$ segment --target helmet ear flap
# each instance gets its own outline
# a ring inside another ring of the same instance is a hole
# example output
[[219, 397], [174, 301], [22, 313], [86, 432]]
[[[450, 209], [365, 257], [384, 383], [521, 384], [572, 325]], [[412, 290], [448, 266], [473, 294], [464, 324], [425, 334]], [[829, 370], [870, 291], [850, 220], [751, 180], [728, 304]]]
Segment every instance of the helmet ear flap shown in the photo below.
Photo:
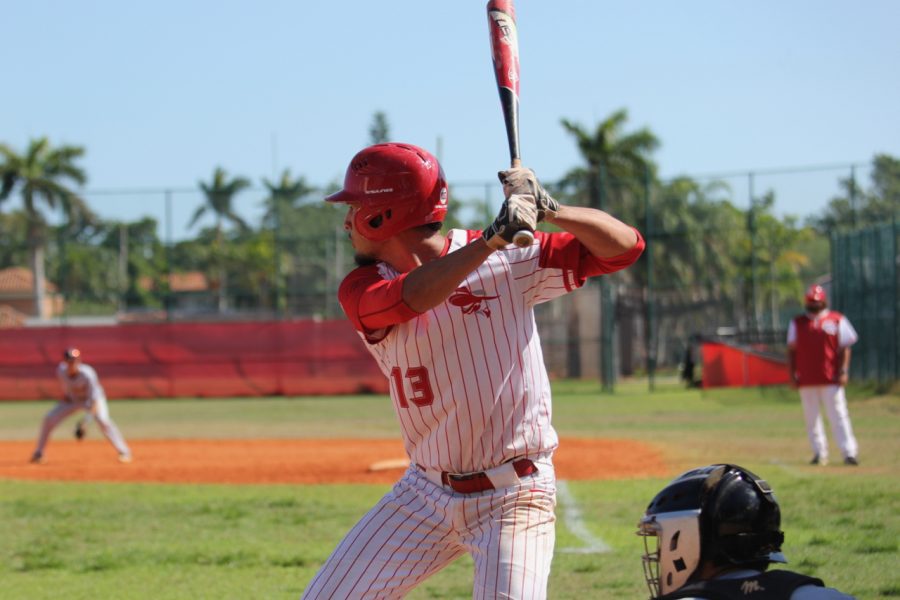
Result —
[[701, 514], [701, 529], [703, 540], [703, 558], [710, 561], [737, 565], [755, 563], [784, 562], [780, 551], [784, 536], [780, 529], [780, 508], [769, 484], [751, 472], [734, 465], [724, 465], [722, 470], [711, 477], [707, 495], [703, 502]]
[[739, 534], [720, 539], [718, 545], [722, 554], [740, 560], [740, 557], [748, 557], [746, 561], [751, 561], [763, 549], [770, 548], [772, 552], [778, 552], [784, 540], [784, 534], [780, 531], [766, 531], [759, 533], [749, 533]]

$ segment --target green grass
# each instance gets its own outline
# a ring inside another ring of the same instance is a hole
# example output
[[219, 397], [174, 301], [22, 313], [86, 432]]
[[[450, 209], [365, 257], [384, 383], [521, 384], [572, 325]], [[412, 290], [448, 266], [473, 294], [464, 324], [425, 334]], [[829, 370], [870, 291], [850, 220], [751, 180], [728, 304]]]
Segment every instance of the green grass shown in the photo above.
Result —
[[[296, 598], [349, 527], [386, 491], [387, 486], [342, 485], [328, 486], [264, 485], [256, 486], [0, 482], [0, 598], [82, 598], [165, 599], [230, 598]], [[827, 583], [863, 599], [900, 596], [900, 575], [897, 571], [900, 519], [900, 396], [873, 396], [871, 390], [850, 389], [850, 411], [861, 448], [861, 467], [810, 467], [800, 407], [794, 391], [782, 388], [701, 392], [662, 381], [651, 395], [643, 382], [621, 384], [614, 395], [602, 395], [595, 383], [561, 382], [555, 385], [554, 420], [563, 437], [633, 437], [660, 446], [676, 475], [680, 468], [721, 461], [736, 461], [770, 480], [781, 503], [789, 567], [822, 577]], [[116, 401], [110, 405], [113, 416], [129, 439], [207, 437], [396, 437], [398, 432], [386, 397], [363, 396], [344, 398]], [[568, 483], [590, 531], [613, 549], [607, 554], [580, 554], [561, 551], [581, 544], [561, 519], [550, 585], [550, 598], [645, 598], [635, 525], [646, 503], [671, 477]], [[469, 598], [472, 578], [471, 560], [465, 557], [422, 585], [410, 598]], [[49, 402], [0, 403], [0, 439], [32, 439]], [[70, 420], [57, 430], [61, 439], [71, 436]]]

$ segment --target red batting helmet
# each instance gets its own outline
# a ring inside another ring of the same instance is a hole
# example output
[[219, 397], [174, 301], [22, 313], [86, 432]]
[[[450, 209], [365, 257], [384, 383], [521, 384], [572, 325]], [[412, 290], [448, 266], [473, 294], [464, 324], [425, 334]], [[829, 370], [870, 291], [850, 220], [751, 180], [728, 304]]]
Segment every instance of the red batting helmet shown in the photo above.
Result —
[[347, 169], [342, 190], [327, 197], [325, 201], [355, 204], [358, 209], [354, 216], [354, 228], [365, 238], [372, 241], [383, 241], [404, 230], [434, 222], [443, 222], [447, 211], [448, 187], [443, 171], [435, 157], [427, 151], [414, 145], [398, 143], [383, 143], [367, 147], [355, 155]]
[[827, 303], [827, 296], [825, 291], [823, 287], [819, 285], [812, 285], [806, 293], [805, 298], [806, 303], [816, 303], [820, 302]]

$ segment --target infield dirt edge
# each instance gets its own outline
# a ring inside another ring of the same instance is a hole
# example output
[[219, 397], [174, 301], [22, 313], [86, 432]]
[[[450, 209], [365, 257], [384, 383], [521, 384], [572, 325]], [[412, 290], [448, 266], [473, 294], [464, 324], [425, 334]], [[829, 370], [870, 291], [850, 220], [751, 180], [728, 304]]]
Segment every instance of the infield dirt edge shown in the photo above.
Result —
[[[34, 444], [29, 441], [0, 441], [0, 478], [30, 480], [130, 482], [256, 484], [263, 483], [314, 484], [347, 483], [393, 483], [402, 472], [403, 447], [399, 440], [360, 439], [249, 439], [172, 439], [168, 440], [129, 440], [135, 460], [129, 464], [119, 464], [114, 449], [103, 440], [69, 441], [51, 441], [45, 449], [45, 464], [28, 463]], [[671, 475], [671, 467], [664, 462], [662, 450], [650, 444], [628, 439], [563, 438], [554, 458], [558, 478], [572, 480], [623, 479]], [[371, 465], [387, 461], [395, 467], [372, 470]]]

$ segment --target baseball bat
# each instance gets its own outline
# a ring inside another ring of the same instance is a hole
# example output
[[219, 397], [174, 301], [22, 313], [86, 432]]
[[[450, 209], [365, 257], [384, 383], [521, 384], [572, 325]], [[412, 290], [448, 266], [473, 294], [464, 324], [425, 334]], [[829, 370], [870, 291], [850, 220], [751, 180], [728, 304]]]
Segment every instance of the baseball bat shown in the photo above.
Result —
[[[513, 0], [488, 0], [487, 9], [493, 66], [503, 114], [509, 150], [511, 166], [515, 168], [521, 166], [521, 157], [519, 145], [519, 93], [520, 71], [518, 37]], [[521, 230], [514, 235], [513, 242], [520, 247], [527, 247], [533, 243], [534, 235], [530, 230]]]

